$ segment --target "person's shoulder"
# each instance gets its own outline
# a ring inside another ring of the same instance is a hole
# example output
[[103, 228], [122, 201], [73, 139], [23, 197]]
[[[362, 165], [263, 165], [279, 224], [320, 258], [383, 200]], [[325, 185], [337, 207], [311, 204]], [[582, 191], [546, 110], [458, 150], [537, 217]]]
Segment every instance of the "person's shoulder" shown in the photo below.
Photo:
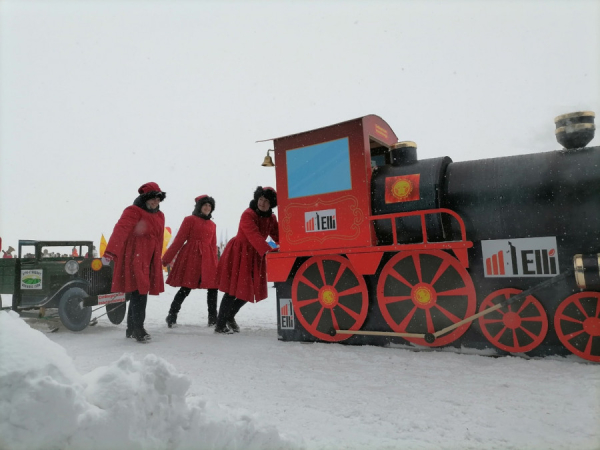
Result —
[[141, 215], [141, 214], [143, 211], [143, 209], [135, 205], [130, 205], [126, 207], [123, 212], [123, 215]]
[[242, 217], [252, 217], [250, 218], [258, 217], [258, 214], [251, 208], [246, 208], [242, 214]]

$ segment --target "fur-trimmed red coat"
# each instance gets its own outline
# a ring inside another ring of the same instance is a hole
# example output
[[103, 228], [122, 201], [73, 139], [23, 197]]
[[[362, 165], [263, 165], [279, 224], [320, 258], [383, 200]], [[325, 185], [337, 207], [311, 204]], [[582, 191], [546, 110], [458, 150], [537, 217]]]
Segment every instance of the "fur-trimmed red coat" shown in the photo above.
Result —
[[137, 290], [141, 294], [157, 295], [164, 291], [164, 284], [161, 257], [164, 235], [165, 218], [161, 211], [151, 213], [133, 204], [124, 210], [121, 217], [115, 226], [104, 253], [114, 255], [114, 268], [111, 292], [133, 292]]
[[185, 287], [193, 289], [217, 289], [215, 280], [218, 258], [217, 259], [216, 224], [210, 219], [206, 220], [194, 215], [186, 216], [172, 244], [163, 256], [163, 263], [170, 263], [178, 255], [166, 281], [170, 285], [176, 287]]
[[229, 241], [219, 261], [217, 272], [217, 280], [219, 290], [242, 300], [254, 302], [267, 298], [268, 294], [267, 287], [265, 254], [273, 248], [265, 241], [269, 235], [277, 243], [279, 242], [278, 223], [274, 213], [269, 217], [260, 217], [252, 208], [247, 208], [242, 214], [237, 235]]

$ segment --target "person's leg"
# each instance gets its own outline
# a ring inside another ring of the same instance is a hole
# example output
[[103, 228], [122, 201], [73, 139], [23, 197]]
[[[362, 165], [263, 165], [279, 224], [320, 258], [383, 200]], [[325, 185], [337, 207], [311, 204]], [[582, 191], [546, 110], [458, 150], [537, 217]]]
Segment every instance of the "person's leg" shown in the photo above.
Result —
[[131, 293], [127, 293], [125, 298], [128, 298], [127, 313], [127, 321], [126, 338], [131, 338], [132, 336], [134, 325], [133, 327], [132, 308]]
[[224, 294], [222, 298], [215, 328], [215, 333], [230, 333], [229, 327], [227, 329], [226, 323], [229, 316], [235, 300], [235, 297], [228, 294]]
[[142, 295], [138, 291], [134, 291], [131, 296], [130, 304], [131, 312], [131, 317], [133, 325], [133, 332], [132, 336], [138, 341], [145, 341], [150, 339], [150, 335], [145, 331], [144, 327], [147, 298], [147, 294]]
[[208, 289], [207, 294], [208, 318], [208, 326], [212, 326], [216, 325], [218, 312], [217, 311], [218, 289]]
[[181, 287], [175, 296], [173, 301], [172, 301], [168, 315], [165, 320], [169, 328], [171, 328], [173, 324], [176, 324], [178, 312], [180, 311], [183, 302], [188, 295], [191, 291], [191, 289], [186, 287]]
[[235, 320], [235, 316], [239, 311], [247, 302], [236, 298], [230, 312], [229, 316], [227, 320], [227, 324], [231, 330], [235, 332], [239, 332], [240, 328]]

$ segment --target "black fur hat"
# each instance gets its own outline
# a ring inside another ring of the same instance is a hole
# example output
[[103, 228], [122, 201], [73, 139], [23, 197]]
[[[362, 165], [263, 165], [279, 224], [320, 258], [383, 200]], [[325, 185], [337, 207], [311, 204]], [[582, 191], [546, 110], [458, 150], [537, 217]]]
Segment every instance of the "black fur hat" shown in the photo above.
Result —
[[262, 196], [269, 200], [271, 210], [277, 206], [277, 194], [275, 190], [271, 187], [266, 187], [258, 186], [254, 193], [254, 201], [258, 202], [258, 199]]
[[196, 205], [195, 210], [200, 210], [203, 204], [208, 203], [211, 205], [211, 213], [214, 212], [215, 208], [215, 201], [213, 197], [206, 195], [201, 195], [195, 198]]

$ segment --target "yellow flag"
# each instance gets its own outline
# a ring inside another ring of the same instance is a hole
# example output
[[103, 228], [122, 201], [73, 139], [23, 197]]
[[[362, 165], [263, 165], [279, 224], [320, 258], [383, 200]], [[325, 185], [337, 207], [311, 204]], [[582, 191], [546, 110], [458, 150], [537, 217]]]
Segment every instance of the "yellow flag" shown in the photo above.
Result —
[[107, 246], [107, 242], [103, 234], [102, 234], [100, 242], [99, 254], [101, 258], [102, 257], [104, 253]]
[[171, 228], [169, 227], [165, 227], [164, 234], [163, 247], [161, 257], [166, 252], [168, 244], [171, 238]]
[[[165, 227], [164, 233], [163, 246], [162, 253], [161, 257], [166, 252], [168, 244], [170, 240], [171, 236], [171, 228], [169, 227]], [[168, 273], [168, 268], [163, 266], [163, 270]]]

